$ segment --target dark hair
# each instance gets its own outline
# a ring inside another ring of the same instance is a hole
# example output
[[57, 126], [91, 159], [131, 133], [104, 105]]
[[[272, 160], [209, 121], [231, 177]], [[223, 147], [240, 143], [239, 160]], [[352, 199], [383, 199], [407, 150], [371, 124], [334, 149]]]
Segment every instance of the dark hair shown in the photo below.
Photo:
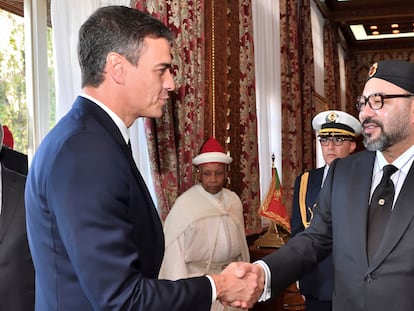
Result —
[[78, 56], [82, 75], [82, 88], [87, 85], [95, 87], [99, 86], [103, 81], [103, 74], [107, 55], [111, 52], [115, 52], [121, 54], [132, 64], [137, 65], [143, 46], [143, 42], [146, 37], [159, 38], [164, 38], [170, 42], [173, 40], [173, 35], [170, 29], [159, 20], [144, 12], [131, 8], [123, 6], [108, 6], [97, 9], [86, 21], [81, 27], [79, 31]]

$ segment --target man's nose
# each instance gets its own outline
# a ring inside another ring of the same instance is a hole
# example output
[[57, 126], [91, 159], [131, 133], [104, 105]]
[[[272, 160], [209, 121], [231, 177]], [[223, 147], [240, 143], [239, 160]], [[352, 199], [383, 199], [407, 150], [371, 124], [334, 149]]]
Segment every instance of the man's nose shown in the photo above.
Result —
[[169, 91], [173, 91], [175, 88], [175, 84], [172, 73], [169, 71], [167, 71], [165, 75], [165, 78], [163, 84], [164, 89], [168, 90]]

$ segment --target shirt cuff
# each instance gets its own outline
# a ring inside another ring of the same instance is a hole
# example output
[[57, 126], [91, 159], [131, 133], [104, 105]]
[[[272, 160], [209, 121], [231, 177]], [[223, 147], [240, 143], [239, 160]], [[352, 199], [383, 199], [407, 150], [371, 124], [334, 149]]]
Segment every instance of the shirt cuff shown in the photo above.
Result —
[[214, 303], [216, 301], [217, 297], [217, 290], [214, 282], [211, 276], [207, 275], [205, 275], [209, 280], [211, 284], [212, 292], [212, 303]]
[[270, 270], [267, 264], [262, 260], [259, 260], [254, 262], [254, 264], [256, 264], [260, 265], [263, 269], [265, 273], [265, 282], [263, 292], [258, 301], [260, 302], [265, 301], [271, 298], [271, 275]]

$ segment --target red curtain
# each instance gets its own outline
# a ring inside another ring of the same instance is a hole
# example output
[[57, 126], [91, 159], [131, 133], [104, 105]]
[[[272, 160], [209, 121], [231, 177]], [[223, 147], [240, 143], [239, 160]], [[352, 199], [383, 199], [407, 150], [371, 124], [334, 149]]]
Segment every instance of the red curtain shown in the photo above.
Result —
[[325, 79], [324, 83], [325, 87], [325, 95], [330, 109], [334, 109], [341, 110], [341, 97], [340, 83], [337, 82], [340, 81], [339, 64], [338, 46], [338, 42], [336, 34], [336, 29], [333, 25], [326, 21], [324, 28], [324, 63]]
[[202, 113], [205, 105], [204, 94], [204, 33], [203, 1], [184, 1], [174, 2], [163, 0], [152, 0], [148, 1], [135, 1], [134, 7], [146, 11], [160, 19], [173, 30], [176, 36], [173, 47], [173, 69], [176, 85], [176, 89], [171, 95], [170, 103], [166, 107], [162, 117], [158, 119], [146, 119], [146, 131], [149, 148], [151, 166], [159, 210], [163, 219], [167, 215], [177, 196], [194, 184], [194, 175], [191, 160], [198, 153], [200, 142], [204, 139], [203, 132], [204, 126]]
[[280, 0], [281, 44], [281, 80], [282, 102], [282, 159], [283, 181], [286, 206], [291, 214], [291, 210], [294, 182], [297, 176], [305, 170], [315, 167], [315, 140], [310, 121], [315, 114], [313, 49], [311, 28], [310, 5], [310, 0]]

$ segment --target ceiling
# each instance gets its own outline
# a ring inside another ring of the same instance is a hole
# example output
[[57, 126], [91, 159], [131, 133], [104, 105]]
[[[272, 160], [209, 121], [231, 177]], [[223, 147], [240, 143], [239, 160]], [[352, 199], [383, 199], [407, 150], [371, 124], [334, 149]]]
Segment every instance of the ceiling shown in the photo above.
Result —
[[21, 1], [0, 1], [0, 8], [1, 8], [10, 12], [14, 13], [18, 15], [23, 16], [23, 4], [24, 0], [19, 0]]
[[[366, 51], [414, 48], [414, 5], [413, 0], [351, 0], [347, 1], [327, 0], [315, 0], [324, 15], [330, 20], [338, 25], [342, 33], [344, 42], [350, 50], [356, 51]], [[356, 40], [354, 33], [351, 30], [351, 25], [362, 25], [358, 27], [365, 31], [368, 36], [366, 39]], [[398, 38], [390, 34], [394, 30], [399, 30], [403, 36], [407, 36], [409, 31], [413, 37], [406, 37]], [[373, 26], [377, 26], [380, 35], [387, 34], [380, 40], [381, 36], [370, 34], [375, 30], [369, 29]], [[394, 25], [395, 29], [390, 26], [394, 24], [398, 24], [398, 27]]]
[[[371, 33], [370, 26], [378, 26], [381, 34], [391, 31], [391, 25], [397, 23], [401, 33], [407, 30], [414, 32], [414, 5], [413, 0], [351, 0], [347, 1], [329, 0], [315, 0], [325, 17], [337, 24], [340, 29], [343, 36], [343, 43], [351, 50], [356, 52], [361, 51], [367, 51], [414, 48], [414, 37], [396, 38], [372, 39], [357, 40], [350, 28], [351, 25], [364, 25], [359, 28], [364, 28], [368, 34]], [[23, 6], [24, 0], [13, 0], [15, 1], [0, 0], [0, 7], [23, 17]], [[380, 36], [370, 36], [378, 38]], [[50, 17], [48, 23], [50, 26]], [[48, 2], [50, 8], [50, 0]]]
[[[24, 0], [0, 0], [0, 8], [23, 17], [24, 13], [24, 9], [23, 6], [24, 4]], [[48, 13], [48, 25], [51, 26], [50, 15], [50, 4], [51, 0], [48, 0], [48, 9], [47, 7]]]

